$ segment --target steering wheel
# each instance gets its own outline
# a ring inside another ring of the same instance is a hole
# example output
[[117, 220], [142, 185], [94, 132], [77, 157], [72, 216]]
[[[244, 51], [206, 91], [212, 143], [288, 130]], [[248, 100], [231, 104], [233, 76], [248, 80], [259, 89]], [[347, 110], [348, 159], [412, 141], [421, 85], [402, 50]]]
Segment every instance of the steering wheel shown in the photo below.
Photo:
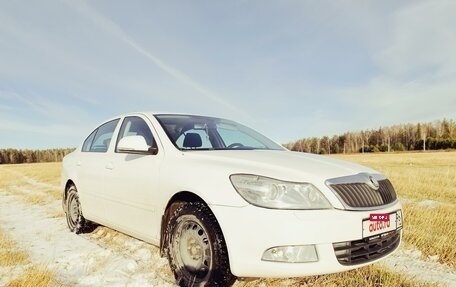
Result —
[[227, 148], [235, 148], [244, 147], [244, 145], [240, 143], [233, 143], [229, 145], [228, 144]]

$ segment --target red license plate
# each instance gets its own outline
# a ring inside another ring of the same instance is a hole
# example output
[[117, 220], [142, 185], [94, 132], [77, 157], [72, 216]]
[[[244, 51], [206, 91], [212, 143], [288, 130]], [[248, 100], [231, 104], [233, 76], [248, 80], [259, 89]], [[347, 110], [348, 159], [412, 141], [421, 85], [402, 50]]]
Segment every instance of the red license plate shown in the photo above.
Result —
[[375, 214], [370, 214], [370, 221], [388, 221], [390, 220], [389, 215], [390, 214], [384, 213], [373, 213]]

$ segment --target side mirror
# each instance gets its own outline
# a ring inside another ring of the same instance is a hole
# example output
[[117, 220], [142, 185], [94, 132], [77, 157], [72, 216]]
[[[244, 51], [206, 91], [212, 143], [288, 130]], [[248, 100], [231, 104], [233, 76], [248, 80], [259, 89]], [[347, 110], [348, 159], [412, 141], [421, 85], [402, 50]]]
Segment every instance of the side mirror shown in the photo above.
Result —
[[149, 154], [157, 154], [158, 150], [156, 147], [152, 147], [148, 146], [143, 136], [140, 136], [137, 135], [133, 136], [127, 136], [122, 138], [119, 142], [117, 146], [117, 151], [120, 152], [134, 153]]

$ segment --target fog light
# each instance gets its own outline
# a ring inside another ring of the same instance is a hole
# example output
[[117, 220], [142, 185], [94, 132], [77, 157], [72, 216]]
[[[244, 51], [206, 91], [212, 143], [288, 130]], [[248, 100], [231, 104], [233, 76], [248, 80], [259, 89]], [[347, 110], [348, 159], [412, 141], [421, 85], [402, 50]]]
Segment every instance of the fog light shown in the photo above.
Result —
[[262, 260], [269, 261], [295, 263], [313, 262], [318, 261], [318, 258], [316, 250], [315, 245], [303, 245], [299, 246], [282, 246], [270, 248], [263, 253]]

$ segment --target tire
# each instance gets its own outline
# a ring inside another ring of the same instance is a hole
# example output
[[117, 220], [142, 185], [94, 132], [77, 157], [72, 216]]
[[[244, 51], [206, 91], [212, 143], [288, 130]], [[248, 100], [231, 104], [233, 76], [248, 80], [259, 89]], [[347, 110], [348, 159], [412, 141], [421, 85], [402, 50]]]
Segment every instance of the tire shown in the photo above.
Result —
[[220, 228], [214, 216], [210, 210], [205, 204], [198, 202], [178, 202], [171, 204], [170, 209], [171, 213], [169, 217], [166, 233], [166, 250], [170, 266], [174, 274], [177, 283], [181, 286], [187, 287], [194, 286], [230, 286], [235, 282], [236, 278], [230, 271], [228, 255], [225, 241]]
[[71, 185], [67, 191], [65, 209], [67, 224], [71, 232], [73, 232], [77, 234], [89, 232], [93, 231], [95, 226], [90, 222], [85, 219], [82, 214], [81, 207], [77, 190], [75, 186]]

